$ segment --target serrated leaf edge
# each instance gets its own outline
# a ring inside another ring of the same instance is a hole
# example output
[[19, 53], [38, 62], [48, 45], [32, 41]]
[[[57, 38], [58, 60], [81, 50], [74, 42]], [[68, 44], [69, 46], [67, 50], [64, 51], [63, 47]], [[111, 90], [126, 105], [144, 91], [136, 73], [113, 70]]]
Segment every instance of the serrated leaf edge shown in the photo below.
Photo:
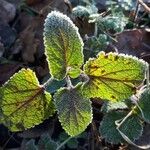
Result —
[[[67, 90], [71, 89], [67, 87], [62, 87], [64, 88], [60, 88], [60, 89], [56, 91], [58, 92], [54, 94], [53, 99], [54, 97], [54, 102], [55, 102], [57, 94], [59, 94], [61, 91], [66, 89]], [[59, 122], [60, 122], [62, 127], [65, 131], [65, 132], [69, 134], [67, 135], [71, 135], [69, 136], [73, 137], [75, 136], [70, 133], [71, 132], [66, 131], [66, 130], [63, 125], [63, 123], [59, 120]], [[91, 113], [91, 119], [88, 125], [86, 125], [85, 130], [87, 128], [90, 123], [91, 123], [93, 119], [93, 114], [92, 107], [91, 105], [91, 111], [90, 109]], [[82, 84], [80, 83], [79, 83], [73, 88], [76, 88]], [[59, 119], [59, 111], [59, 110], [57, 110], [57, 113]], [[92, 105], [92, 103], [90, 99], [89, 100], [90, 104]], [[84, 129], [83, 132], [82, 130], [80, 134], [85, 131]], [[81, 93], [82, 93], [82, 92], [81, 91]], [[55, 107], [56, 107], [56, 106], [55, 105]]]
[[[44, 48], [45, 46], [46, 47], [46, 42], [45, 37], [46, 39], [45, 34], [45, 27], [46, 23], [50, 16], [51, 17], [53, 15], [55, 15], [59, 17], [62, 17], [63, 20], [64, 18], [64, 20], [69, 22], [70, 24], [74, 29], [75, 30], [78, 37], [81, 43], [81, 52], [83, 60], [84, 62], [84, 57], [83, 50], [84, 44], [82, 39], [79, 33], [79, 30], [68, 16], [58, 11], [52, 11], [52, 12], [48, 14], [45, 20], [44, 27], [43, 38], [44, 44]], [[60, 79], [55, 78], [56, 80], [62, 80], [67, 76], [68, 72], [68, 70], [67, 72], [68, 68], [66, 68], [66, 72], [64, 78]], [[45, 49], [45, 54], [47, 57], [46, 58], [46, 62], [47, 60], [48, 64], [50, 63], [48, 59], [48, 54], [47, 53], [46, 48]], [[51, 65], [49, 65], [50, 71], [51, 69]], [[53, 77], [54, 79], [54, 77], [50, 72], [51, 76], [52, 77]], [[83, 65], [83, 62], [82, 63]]]
[[[17, 75], [23, 71], [29, 71], [33, 73], [33, 75], [37, 78], [35, 79], [37, 83], [37, 86], [39, 86], [39, 88], [43, 88], [44, 87], [40, 85], [35, 73], [35, 72], [28, 68], [26, 69], [27, 68], [23, 68], [17, 72], [14, 74], [13, 73], [13, 77], [12, 75], [9, 80], [4, 83], [1, 88], [5, 87], [5, 85], [7, 85], [9, 81], [15, 77]], [[45, 119], [46, 121], [49, 117], [53, 116], [53, 115], [55, 112], [56, 111], [54, 107], [54, 110], [52, 114], [47, 118], [43, 118], [40, 123], [35, 123], [32, 127], [28, 128], [24, 128], [24, 130], [26, 130], [32, 128], [33, 128], [37, 125], [41, 124]], [[4, 123], [5, 125], [5, 119], [4, 118], [9, 116], [4, 115], [2, 110], [3, 120], [2, 118], [1, 123]], [[54, 105], [52, 101], [52, 97], [51, 94], [45, 91], [44, 91], [43, 95], [44, 94], [48, 93], [50, 95], [52, 104]], [[10, 129], [8, 126], [7, 127]], [[1, 106], [1, 102], [0, 104]]]
[[138, 57], [126, 54], [114, 52], [111, 52], [107, 53], [103, 51], [99, 52], [96, 56], [97, 57], [90, 58], [86, 61], [83, 68], [84, 68], [85, 71], [85, 66], [91, 61], [93, 61], [97, 59], [99, 59], [97, 58], [101, 55], [106, 56], [112, 55], [120, 57], [119, 56], [126, 58], [132, 58], [134, 60], [138, 61], [147, 67], [150, 65], [145, 61], [143, 59], [139, 59]]

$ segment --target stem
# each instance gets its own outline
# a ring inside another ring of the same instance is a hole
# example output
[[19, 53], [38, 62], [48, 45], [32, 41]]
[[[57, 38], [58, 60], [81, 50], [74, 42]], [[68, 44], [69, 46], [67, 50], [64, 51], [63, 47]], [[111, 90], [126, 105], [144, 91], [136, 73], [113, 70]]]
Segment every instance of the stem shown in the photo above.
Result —
[[138, 17], [139, 7], [139, 1], [137, 0], [136, 5], [135, 13], [134, 17], [133, 21], [134, 20], [135, 23], [137, 18]]
[[138, 1], [148, 14], [149, 12], [150, 14], [150, 8], [142, 1], [144, 0], [138, 0]]
[[51, 84], [54, 80], [54, 78], [52, 77], [48, 79], [43, 85], [43, 86], [45, 89], [46, 91], [48, 87], [48, 86], [52, 85]]
[[69, 88], [73, 88], [75, 86], [73, 86], [69, 76], [67, 76], [66, 79], [67, 87]]
[[140, 149], [149, 149], [150, 147], [150, 145], [142, 146], [136, 144], [131, 140], [130, 140], [128, 136], [127, 136], [119, 129], [120, 127], [125, 121], [129, 116], [131, 116], [135, 108], [139, 106], [135, 106], [127, 115], [124, 119], [123, 117], [123, 119], [119, 124], [117, 119], [117, 121], [115, 121], [115, 123], [117, 126], [117, 128], [116, 128], [125, 141], [134, 146]]
[[149, 63], [147, 66], [147, 72], [146, 76], [147, 80], [146, 78], [147, 84], [147, 89], [149, 89], [150, 83], [149, 82], [150, 78], [149, 73]]
[[[120, 119], [122, 120], [119, 124], [117, 119], [117, 121], [115, 121], [116, 126], [117, 124], [117, 129], [119, 129], [122, 124], [131, 116], [134, 111], [134, 109], [138, 106], [134, 106], [134, 108], [122, 119]], [[119, 120], [119, 121], [120, 121], [120, 120]]]
[[94, 36], [97, 37], [98, 30], [97, 23], [96, 21], [95, 23], [95, 27]]
[[68, 138], [58, 146], [56, 150], [58, 150], [68, 142], [72, 137], [70, 137]]

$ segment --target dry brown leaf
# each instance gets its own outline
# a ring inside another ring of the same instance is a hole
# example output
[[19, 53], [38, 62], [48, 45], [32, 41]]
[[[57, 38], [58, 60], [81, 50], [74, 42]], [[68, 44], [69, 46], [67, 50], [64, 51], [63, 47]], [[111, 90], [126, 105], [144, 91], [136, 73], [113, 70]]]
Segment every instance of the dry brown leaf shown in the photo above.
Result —
[[32, 26], [28, 26], [24, 31], [20, 33], [20, 38], [19, 38], [21, 41], [23, 46], [22, 53], [22, 58], [24, 62], [29, 62], [31, 63], [35, 61], [35, 57], [34, 56], [37, 50], [39, 44], [39, 40], [35, 38], [35, 32], [33, 27]]
[[136, 56], [140, 58], [142, 58], [148, 62], [150, 63], [150, 59], [148, 59], [146, 58], [150, 56], [150, 30], [146, 29], [136, 29], [132, 30], [127, 30], [123, 32], [116, 35], [116, 38], [118, 42], [112, 44], [117, 48], [117, 49], [119, 53], [132, 54], [130, 55]]
[[0, 64], [0, 85], [4, 84], [7, 80], [8, 81], [11, 76], [19, 70], [22, 66], [22, 64], [17, 64], [19, 63], [15, 64], [12, 64], [9, 63], [5, 64]]

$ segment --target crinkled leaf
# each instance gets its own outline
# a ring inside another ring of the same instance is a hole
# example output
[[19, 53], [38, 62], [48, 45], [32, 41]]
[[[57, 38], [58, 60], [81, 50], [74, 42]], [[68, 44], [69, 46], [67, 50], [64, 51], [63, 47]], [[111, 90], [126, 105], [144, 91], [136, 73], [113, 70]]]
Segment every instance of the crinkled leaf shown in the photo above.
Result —
[[123, 101], [119, 102], [108, 102], [104, 103], [101, 109], [102, 112], [107, 113], [113, 110], [115, 110], [119, 109], [119, 110], [123, 109], [127, 109], [128, 107], [125, 102], [121, 102]]
[[[142, 110], [144, 116], [143, 117], [145, 118], [143, 118], [146, 122], [150, 123], [150, 90], [148, 89], [146, 89], [141, 95], [139, 99], [139, 105]], [[138, 111], [140, 114], [141, 116], [141, 113], [142, 112]]]
[[[122, 137], [116, 128], [116, 126], [115, 121], [119, 120], [126, 116], [126, 114], [127, 113], [121, 112], [112, 111], [105, 115], [100, 125], [100, 129], [99, 127], [100, 133], [105, 140], [110, 143], [116, 144], [124, 142], [124, 141]], [[132, 115], [121, 125], [120, 130], [122, 132], [131, 140], [133, 141], [133, 140], [137, 139], [141, 136], [143, 129], [143, 128], [142, 124], [140, 120], [137, 116], [133, 115]]]
[[25, 129], [30, 128], [43, 122], [43, 120], [44, 120], [53, 115], [54, 111], [54, 106], [51, 100], [51, 96], [49, 93], [45, 92], [43, 87], [39, 85], [39, 83], [34, 72], [32, 70], [28, 69], [22, 69], [22, 70], [15, 74], [2, 88], [2, 105], [1, 103], [2, 111], [4, 116], [3, 120], [5, 125], [12, 131], [20, 131]]
[[109, 100], [114, 101], [118, 101], [123, 100], [128, 98], [133, 94], [134, 94], [136, 90], [136, 86], [139, 86], [143, 81], [145, 77], [145, 75], [146, 67], [147, 63], [135, 57], [130, 56], [122, 54], [112, 53], [105, 54], [104, 52], [100, 52], [96, 59], [90, 59], [84, 66], [84, 71], [89, 77], [89, 81], [84, 84], [83, 88], [84, 96], [85, 94], [88, 98], [95, 97], [100, 97], [100, 98]]
[[80, 83], [77, 87], [69, 89], [67, 88], [62, 88], [56, 93], [54, 97], [55, 101], [56, 109], [57, 107], [59, 120], [60, 121], [63, 128], [70, 136], [75, 136], [79, 134], [84, 131], [91, 121], [92, 119], [92, 111], [91, 104], [90, 100], [82, 96], [80, 87], [81, 89], [81, 85]]
[[78, 32], [77, 28], [70, 19], [70, 18], [63, 14], [59, 12], [53, 11], [48, 15], [46, 21], [45, 19], [44, 36], [44, 40], [45, 44], [46, 54], [48, 58], [49, 66], [51, 75], [56, 79], [58, 80], [62, 80], [66, 75], [70, 69], [70, 68], [75, 69], [79, 69], [83, 63], [83, 42]]

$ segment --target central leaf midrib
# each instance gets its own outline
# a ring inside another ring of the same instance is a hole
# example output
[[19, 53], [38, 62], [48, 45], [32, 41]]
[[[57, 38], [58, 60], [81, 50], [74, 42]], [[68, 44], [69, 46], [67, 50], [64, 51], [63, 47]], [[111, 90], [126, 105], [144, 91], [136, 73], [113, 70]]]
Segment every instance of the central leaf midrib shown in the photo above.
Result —
[[58, 30], [60, 34], [60, 39], [61, 39], [60, 43], [63, 42], [62, 44], [64, 52], [62, 55], [64, 56], [64, 65], [67, 72], [68, 63], [67, 58], [67, 53], [68, 47], [69, 45], [67, 43], [67, 47], [65, 43], [63, 34], [61, 29], [59, 28]]

